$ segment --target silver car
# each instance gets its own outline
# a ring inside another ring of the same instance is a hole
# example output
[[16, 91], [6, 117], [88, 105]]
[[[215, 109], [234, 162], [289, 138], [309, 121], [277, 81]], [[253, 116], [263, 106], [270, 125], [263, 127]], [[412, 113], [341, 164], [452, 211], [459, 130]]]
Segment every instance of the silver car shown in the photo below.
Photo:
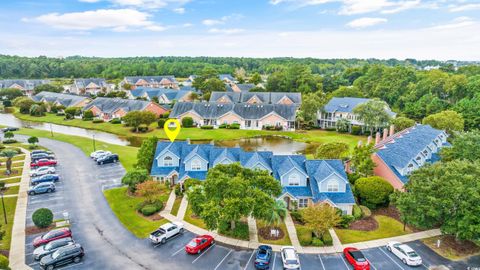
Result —
[[35, 260], [40, 260], [41, 258], [54, 252], [58, 249], [65, 246], [70, 245], [75, 243], [73, 239], [70, 237], [66, 237], [68, 238], [64, 238], [52, 241], [45, 245], [39, 247], [34, 250], [33, 255]]

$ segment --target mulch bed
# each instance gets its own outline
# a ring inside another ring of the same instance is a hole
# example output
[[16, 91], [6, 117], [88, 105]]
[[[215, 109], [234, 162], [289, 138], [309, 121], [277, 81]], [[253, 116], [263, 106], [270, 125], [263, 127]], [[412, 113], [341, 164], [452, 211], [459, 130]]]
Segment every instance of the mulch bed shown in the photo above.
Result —
[[[267, 226], [268, 227], [263, 227], [258, 229], [258, 232], [261, 237], [266, 240], [277, 240], [282, 239], [285, 235], [285, 234], [281, 228], [277, 227], [273, 227]], [[271, 230], [273, 229], [277, 229], [279, 233], [277, 238], [271, 235]]]
[[478, 246], [474, 243], [470, 241], [457, 241], [454, 236], [448, 235], [444, 235], [441, 239], [441, 246], [454, 250], [459, 254], [472, 255], [480, 252], [480, 247]]
[[143, 216], [146, 218], [152, 221], [156, 221], [164, 219], [163, 218], [163, 217], [157, 213], [156, 213], [152, 215], [147, 217], [148, 216]]
[[348, 229], [354, 230], [365, 231], [372, 231], [378, 229], [379, 226], [376, 220], [372, 217], [368, 217], [352, 222], [350, 225]]
[[55, 228], [55, 225], [53, 224], [46, 228], [39, 228], [35, 226], [32, 226], [26, 227], [25, 231], [26, 235], [32, 235], [36, 234], [43, 233], [47, 232]]
[[0, 254], [5, 256], [8, 257], [9, 257], [9, 250], [6, 250], [0, 249]]

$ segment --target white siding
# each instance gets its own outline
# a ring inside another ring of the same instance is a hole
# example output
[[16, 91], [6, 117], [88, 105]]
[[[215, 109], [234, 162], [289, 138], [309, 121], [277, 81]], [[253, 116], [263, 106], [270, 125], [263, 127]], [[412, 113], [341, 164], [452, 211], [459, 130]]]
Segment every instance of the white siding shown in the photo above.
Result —
[[179, 160], [176, 156], [169, 152], [167, 152], [157, 158], [157, 161], [158, 167], [164, 167], [163, 161], [166, 156], [170, 156], [172, 158], [173, 166], [178, 167], [179, 165]]
[[345, 192], [346, 190], [346, 184], [344, 180], [336, 175], [331, 175], [318, 184], [319, 185], [318, 189], [319, 187], [320, 192], [327, 192], [327, 188], [329, 181], [337, 181], [339, 186], [339, 191], [337, 192]]
[[192, 170], [192, 162], [196, 162], [196, 161], [200, 162], [201, 166], [201, 169], [198, 171], [207, 171], [208, 165], [208, 163], [204, 160], [201, 158], [197, 156], [196, 156], [185, 162], [185, 170], [190, 171]]
[[281, 175], [281, 180], [282, 186], [289, 186], [289, 179], [292, 174], [296, 174], [298, 176], [299, 182], [299, 186], [306, 186], [307, 182], [306, 176], [301, 172], [294, 168], [289, 172], [282, 176]]

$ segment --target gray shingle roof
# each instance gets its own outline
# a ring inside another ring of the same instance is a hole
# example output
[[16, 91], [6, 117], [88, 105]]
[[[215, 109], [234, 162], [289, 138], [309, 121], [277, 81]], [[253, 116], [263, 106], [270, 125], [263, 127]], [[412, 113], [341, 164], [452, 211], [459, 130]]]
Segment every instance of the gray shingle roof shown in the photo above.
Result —
[[88, 110], [94, 106], [101, 110], [102, 112], [107, 113], [112, 113], [118, 110], [118, 109], [122, 109], [127, 112], [132, 111], [140, 111], [145, 109], [151, 102], [147, 101], [139, 100], [132, 100], [116, 98], [110, 98], [98, 97], [91, 102], [82, 109], [84, 110]]
[[150, 83], [160, 83], [161, 80], [165, 78], [175, 83], [177, 82], [174, 76], [172, 75], [167, 75], [163, 76], [128, 76], [123, 79], [130, 84], [135, 84], [138, 80], [142, 79]]
[[39, 102], [43, 101], [50, 102], [57, 102], [66, 107], [70, 107], [74, 106], [88, 98], [81, 96], [66, 94], [50, 92], [41, 92], [32, 97], [33, 101]]
[[[344, 97], [333, 97], [324, 107], [324, 111], [330, 113], [339, 112], [352, 113], [355, 107], [356, 107], [361, 104], [365, 103], [373, 99], [364, 98]], [[394, 116], [397, 114], [393, 112], [392, 112], [390, 108], [389, 109], [388, 107], [387, 112], [390, 116]]]
[[263, 103], [272, 104], [276, 104], [280, 102], [284, 97], [288, 98], [295, 104], [300, 105], [302, 101], [301, 94], [302, 93], [292, 92], [236, 92], [211, 92], [210, 102], [214, 102], [218, 101], [221, 97], [226, 96], [230, 98], [234, 103], [239, 103], [248, 102], [251, 98], [255, 96]]
[[9, 88], [16, 84], [20, 86], [26, 90], [33, 90], [36, 86], [44, 84], [48, 84], [52, 81], [48, 80], [23, 80], [25, 79], [12, 80], [6, 79], [8, 80], [0, 80], [0, 89]]
[[86, 88], [90, 83], [93, 83], [99, 86], [100, 87], [107, 87], [108, 85], [108, 84], [105, 79], [101, 78], [80, 78], [74, 80], [74, 84], [75, 84], [77, 88], [82, 89]]

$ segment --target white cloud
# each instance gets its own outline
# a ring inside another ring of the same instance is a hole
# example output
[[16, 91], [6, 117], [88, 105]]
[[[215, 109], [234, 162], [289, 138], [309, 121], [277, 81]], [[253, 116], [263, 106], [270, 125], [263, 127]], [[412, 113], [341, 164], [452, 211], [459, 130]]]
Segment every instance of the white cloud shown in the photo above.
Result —
[[475, 4], [456, 5], [452, 5], [449, 7], [449, 11], [452, 12], [461, 12], [465, 11], [476, 10], [480, 9], [480, 3], [477, 3]]
[[111, 29], [118, 32], [122, 32], [140, 28], [155, 31], [159, 31], [162, 27], [157, 25], [148, 19], [150, 15], [148, 13], [142, 12], [132, 9], [99, 9], [99, 10], [80, 12], [66, 13], [62, 14], [56, 13], [50, 13], [31, 19], [27, 19], [27, 21], [36, 21], [48, 25], [52, 27], [61, 29], [78, 30]]
[[115, 5], [121, 6], [136, 7], [143, 9], [155, 9], [164, 8], [168, 6], [168, 5], [172, 5], [181, 6], [189, 2], [191, 0], [78, 0], [81, 2], [94, 3], [98, 2], [105, 1], [109, 2]]
[[203, 24], [207, 26], [210, 26], [222, 24], [225, 22], [221, 20], [210, 19], [206, 19], [202, 21], [202, 25]]
[[173, 9], [174, 12], [180, 14], [184, 14], [186, 10], [184, 9], [186, 8], [177, 8]]
[[81, 2], [90, 3], [94, 3], [102, 1], [103, 0], [78, 0]]
[[213, 33], [217, 33], [230, 35], [233, 34], [237, 34], [245, 31], [246, 30], [237, 28], [221, 29], [217, 28], [213, 28], [208, 30], [210, 31], [208, 32]]
[[476, 21], [469, 17], [461, 16], [463, 17], [458, 17], [453, 20], [452, 21], [445, 24], [441, 24], [431, 27], [430, 29], [434, 30], [451, 29], [461, 28], [473, 25], [477, 23]]
[[244, 17], [243, 15], [234, 13], [234, 14], [229, 15], [221, 17], [223, 18], [217, 19], [206, 19], [202, 21], [202, 25], [203, 24], [207, 26], [212, 26], [217, 25], [224, 24], [228, 21], [237, 20], [241, 19]]
[[388, 20], [384, 18], [377, 18], [363, 17], [365, 18], [361, 18], [351, 21], [345, 25], [351, 28], [362, 28], [369, 27], [383, 23], [386, 23]]

